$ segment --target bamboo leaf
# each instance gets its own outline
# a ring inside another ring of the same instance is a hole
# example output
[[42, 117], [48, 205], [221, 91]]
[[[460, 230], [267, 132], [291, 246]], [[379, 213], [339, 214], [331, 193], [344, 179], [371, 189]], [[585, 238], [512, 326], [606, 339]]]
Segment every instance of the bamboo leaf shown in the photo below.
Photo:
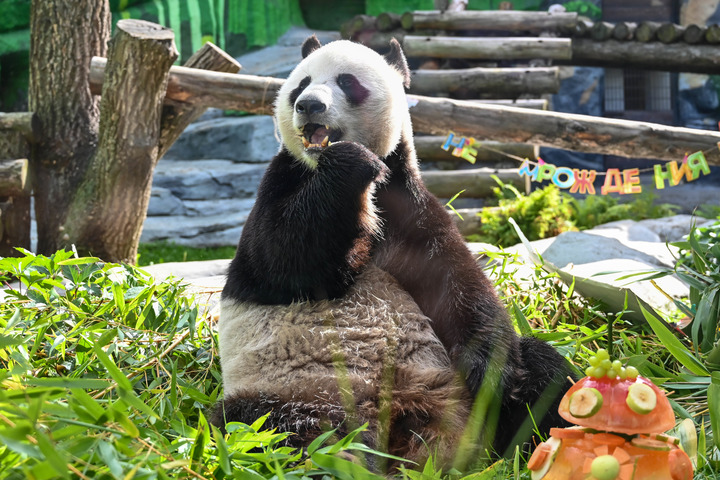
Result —
[[684, 366], [693, 373], [697, 375], [709, 375], [710, 373], [706, 368], [677, 338], [674, 333], [669, 330], [656, 318], [650, 313], [640, 304], [641, 311], [648, 323], [659, 339], [672, 355]]

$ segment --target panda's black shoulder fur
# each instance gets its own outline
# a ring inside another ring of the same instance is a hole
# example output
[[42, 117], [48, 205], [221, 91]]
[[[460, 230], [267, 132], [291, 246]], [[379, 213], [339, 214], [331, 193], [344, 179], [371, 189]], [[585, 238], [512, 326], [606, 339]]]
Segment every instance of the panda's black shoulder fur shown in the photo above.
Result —
[[245, 224], [235, 256], [229, 268], [227, 282], [221, 296], [241, 302], [251, 302], [263, 304], [288, 304], [294, 301], [336, 298], [345, 293], [362, 267], [368, 262], [375, 236], [374, 213], [371, 205], [373, 184], [382, 180], [387, 169], [377, 156], [361, 145], [349, 142], [339, 142], [326, 148], [319, 157], [317, 168], [312, 169], [283, 149], [273, 158], [259, 186], [256, 202]]

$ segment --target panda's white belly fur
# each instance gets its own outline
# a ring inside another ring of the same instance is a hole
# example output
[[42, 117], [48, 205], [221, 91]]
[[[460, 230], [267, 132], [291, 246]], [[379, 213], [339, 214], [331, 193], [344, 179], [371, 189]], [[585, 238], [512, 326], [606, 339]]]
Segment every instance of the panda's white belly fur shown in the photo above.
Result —
[[226, 397], [241, 392], [257, 391], [278, 396], [283, 399], [339, 401], [338, 385], [349, 380], [356, 399], [377, 396], [388, 366], [394, 369], [394, 378], [409, 382], [420, 381], [419, 387], [431, 388], [453, 376], [449, 359], [442, 345], [432, 331], [428, 318], [424, 316], [410, 296], [386, 273], [375, 267], [369, 267], [357, 280], [355, 285], [346, 296], [336, 300], [296, 303], [291, 305], [271, 306], [223, 301], [219, 323], [220, 353]]

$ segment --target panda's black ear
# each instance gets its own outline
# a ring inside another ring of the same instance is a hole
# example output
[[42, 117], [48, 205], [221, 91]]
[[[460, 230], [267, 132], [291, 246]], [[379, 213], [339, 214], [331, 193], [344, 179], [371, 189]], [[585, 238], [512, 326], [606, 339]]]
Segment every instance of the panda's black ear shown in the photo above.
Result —
[[304, 42], [302, 46], [302, 59], [306, 58], [309, 54], [318, 49], [322, 46], [315, 34], [307, 38]]
[[399, 71], [403, 78], [403, 83], [406, 88], [409, 88], [411, 76], [407, 61], [400, 44], [395, 38], [392, 38], [390, 42], [390, 49], [388, 53], [384, 55], [384, 57], [388, 63]]

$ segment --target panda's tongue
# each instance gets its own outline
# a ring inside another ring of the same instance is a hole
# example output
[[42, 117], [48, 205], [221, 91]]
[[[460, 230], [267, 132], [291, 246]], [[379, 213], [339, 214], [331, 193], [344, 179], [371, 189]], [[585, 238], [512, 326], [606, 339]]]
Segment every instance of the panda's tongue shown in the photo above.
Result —
[[310, 142], [312, 144], [321, 144], [325, 138], [330, 135], [330, 131], [324, 127], [320, 127], [311, 135]]

